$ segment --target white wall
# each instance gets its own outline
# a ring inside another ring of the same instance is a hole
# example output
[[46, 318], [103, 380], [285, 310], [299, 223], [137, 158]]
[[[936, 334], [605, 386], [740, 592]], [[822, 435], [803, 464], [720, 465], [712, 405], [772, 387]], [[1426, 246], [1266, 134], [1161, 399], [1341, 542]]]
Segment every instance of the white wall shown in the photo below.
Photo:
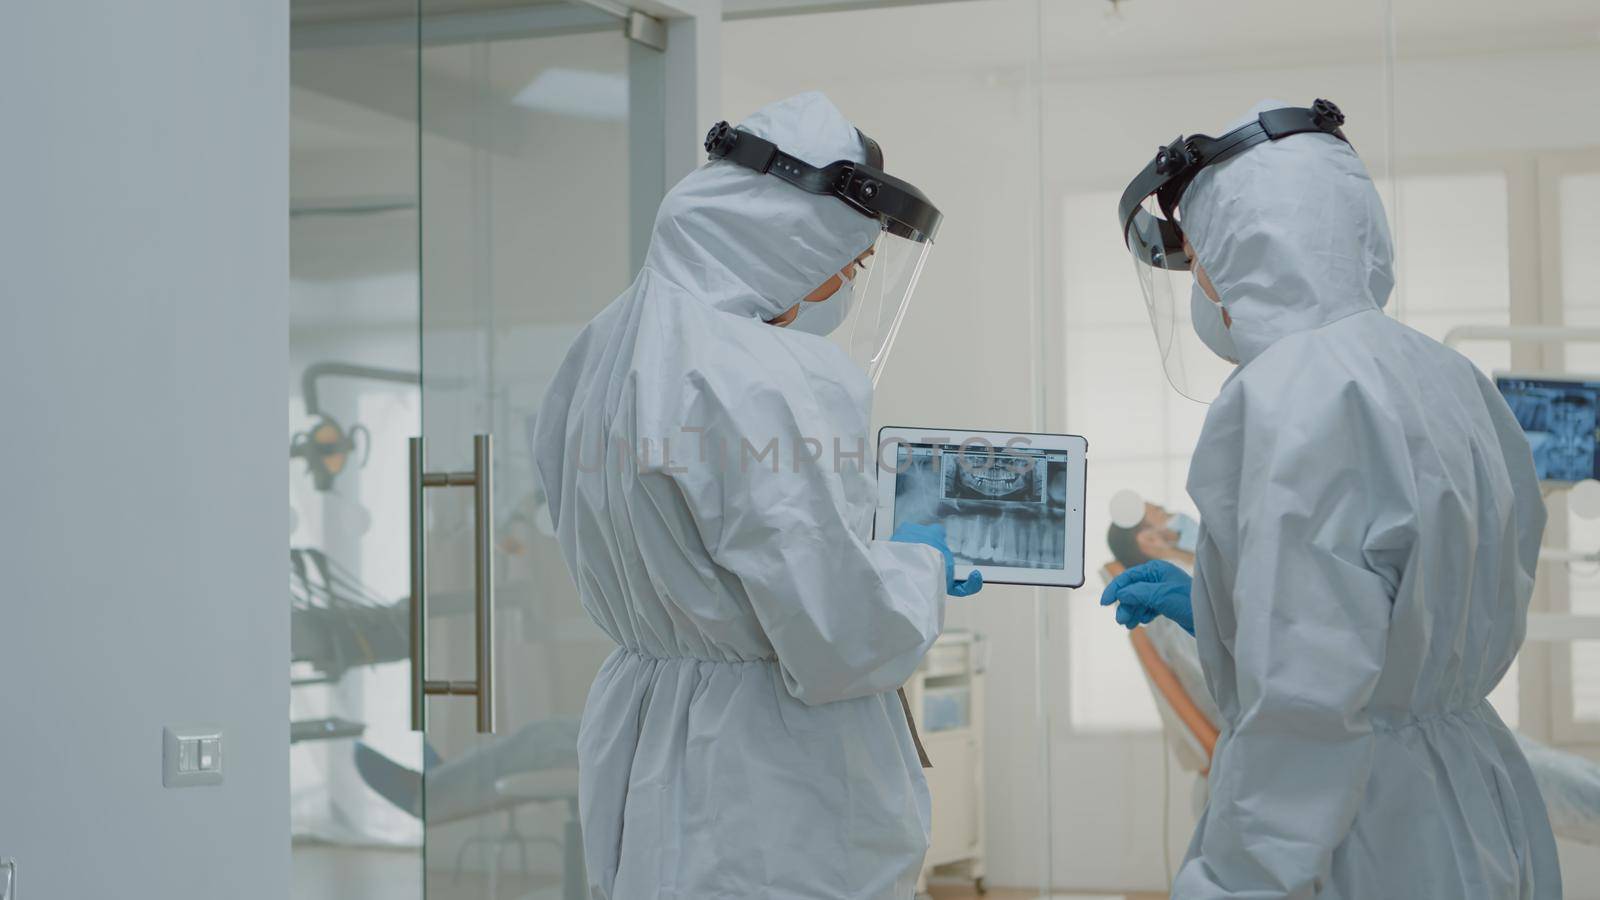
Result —
[[[288, 622], [284, 598], [283, 379], [286, 368], [287, 6], [282, 0], [171, 0], [153, 5], [91, 0], [8, 3], [0, 36], [0, 249], [0, 381], [6, 427], [0, 445], [0, 675], [0, 854], [20, 863], [19, 898], [284, 898], [288, 893], [286, 689]], [[165, 790], [161, 781], [162, 727], [196, 720], [224, 726], [226, 782], [218, 787]]]

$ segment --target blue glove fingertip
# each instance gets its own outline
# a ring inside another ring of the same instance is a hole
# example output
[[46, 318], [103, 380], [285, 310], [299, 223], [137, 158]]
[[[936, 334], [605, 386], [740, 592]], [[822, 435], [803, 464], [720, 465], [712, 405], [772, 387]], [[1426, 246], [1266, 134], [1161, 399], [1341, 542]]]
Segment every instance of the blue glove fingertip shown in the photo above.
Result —
[[1119, 575], [1110, 582], [1103, 591], [1100, 601], [1102, 606], [1108, 606], [1118, 601], [1119, 595], [1130, 583], [1126, 573]]
[[983, 588], [983, 578], [981, 572], [975, 569], [969, 573], [965, 580], [955, 586], [952, 593], [956, 596], [966, 597], [977, 593]]

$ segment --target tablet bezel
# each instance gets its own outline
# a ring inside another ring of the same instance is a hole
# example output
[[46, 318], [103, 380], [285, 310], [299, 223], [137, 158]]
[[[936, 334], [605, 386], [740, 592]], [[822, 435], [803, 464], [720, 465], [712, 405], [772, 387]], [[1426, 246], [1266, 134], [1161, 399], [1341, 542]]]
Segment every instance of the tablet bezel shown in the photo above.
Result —
[[[881, 529], [893, 530], [897, 457], [885, 457], [885, 449], [890, 443], [959, 445], [969, 440], [982, 438], [1001, 450], [1014, 438], [1026, 438], [1028, 449], [1063, 450], [1068, 453], [1068, 533], [1064, 542], [1064, 560], [1061, 569], [1041, 569], [978, 565], [985, 583], [1080, 588], [1085, 582], [1084, 563], [1085, 556], [1087, 440], [1079, 435], [901, 426], [884, 426], [878, 431], [877, 475], [878, 505], [874, 523], [874, 539], [889, 538]], [[1079, 541], [1070, 540], [1073, 521], [1078, 524]]]

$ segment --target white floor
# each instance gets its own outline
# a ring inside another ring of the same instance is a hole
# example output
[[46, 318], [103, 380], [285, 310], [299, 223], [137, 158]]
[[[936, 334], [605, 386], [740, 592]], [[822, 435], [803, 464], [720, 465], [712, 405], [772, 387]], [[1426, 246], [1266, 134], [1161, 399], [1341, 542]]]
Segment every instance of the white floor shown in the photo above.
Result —
[[[296, 842], [292, 852], [292, 900], [423, 900], [421, 850], [368, 848]], [[492, 877], [481, 871], [429, 871], [427, 882], [427, 900], [559, 900], [561, 894], [560, 873], [532, 871], [523, 875], [507, 861], [502, 871]]]
[[421, 853], [414, 849], [398, 850], [355, 848], [326, 845], [296, 843], [292, 849], [292, 897], [296, 900], [422, 900]]
[[[296, 843], [293, 849], [292, 900], [422, 900], [421, 851], [347, 847]], [[490, 900], [490, 889], [484, 875], [437, 873], [432, 873], [428, 900]], [[1578, 852], [1591, 849], [1563, 845], [1563, 865], [1568, 897], [1577, 900], [1600, 898], [1600, 890], [1596, 886], [1600, 872], [1590, 871], [1591, 866], [1575, 865], [1580, 859], [1588, 864], [1591, 855]], [[527, 882], [509, 873], [496, 880], [494, 900], [519, 900], [559, 896], [559, 884]], [[1125, 900], [1122, 894], [1054, 894], [1049, 900]]]

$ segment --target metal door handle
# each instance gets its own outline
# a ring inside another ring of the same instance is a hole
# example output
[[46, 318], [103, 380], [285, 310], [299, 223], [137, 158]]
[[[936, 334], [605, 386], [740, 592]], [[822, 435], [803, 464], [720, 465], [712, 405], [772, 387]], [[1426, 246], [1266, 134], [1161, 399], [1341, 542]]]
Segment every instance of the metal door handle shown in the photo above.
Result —
[[0, 900], [16, 900], [17, 892], [17, 865], [14, 859], [0, 859]]
[[[493, 652], [495, 644], [493, 596], [494, 573], [493, 462], [492, 435], [474, 435], [474, 469], [464, 473], [427, 473], [425, 439], [418, 437], [410, 438], [410, 530], [411, 572], [410, 623], [412, 731], [423, 731], [426, 726], [426, 698], [431, 695], [477, 697], [477, 732], [493, 734], [495, 727]], [[427, 488], [470, 487], [474, 488], [475, 679], [471, 681], [433, 681], [425, 676], [427, 580], [425, 508], [424, 492]]]

